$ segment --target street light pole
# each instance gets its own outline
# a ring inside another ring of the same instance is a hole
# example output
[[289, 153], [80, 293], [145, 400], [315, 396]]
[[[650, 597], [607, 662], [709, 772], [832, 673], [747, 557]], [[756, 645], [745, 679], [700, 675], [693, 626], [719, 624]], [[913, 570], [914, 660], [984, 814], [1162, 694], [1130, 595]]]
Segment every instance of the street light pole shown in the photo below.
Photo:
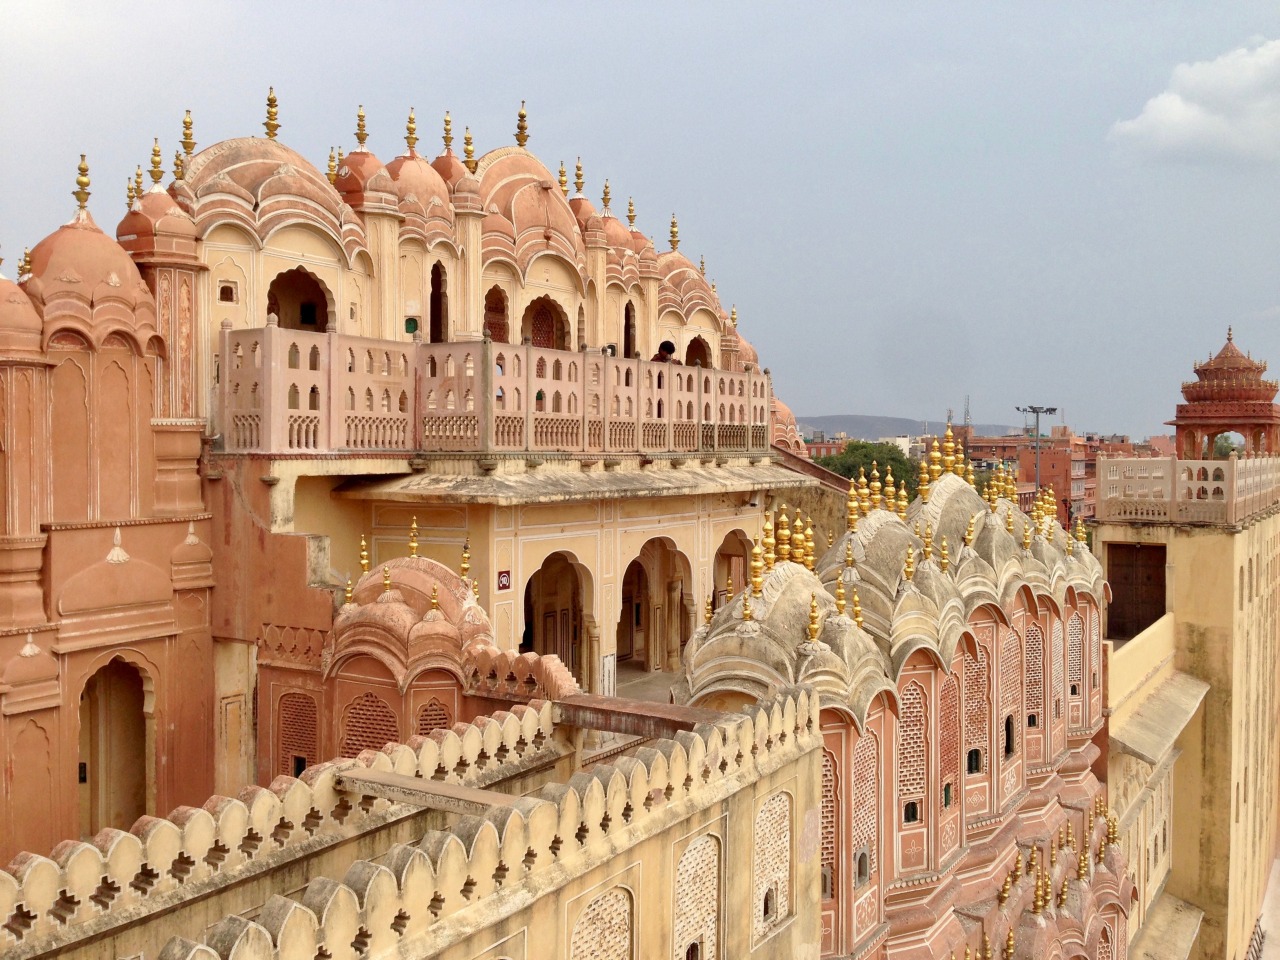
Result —
[[1057, 408], [1037, 405], [1017, 406], [1016, 410], [1025, 414], [1033, 414], [1035, 418], [1034, 459], [1035, 483], [1036, 492], [1040, 490], [1040, 418], [1042, 414], [1051, 416], [1057, 413]]

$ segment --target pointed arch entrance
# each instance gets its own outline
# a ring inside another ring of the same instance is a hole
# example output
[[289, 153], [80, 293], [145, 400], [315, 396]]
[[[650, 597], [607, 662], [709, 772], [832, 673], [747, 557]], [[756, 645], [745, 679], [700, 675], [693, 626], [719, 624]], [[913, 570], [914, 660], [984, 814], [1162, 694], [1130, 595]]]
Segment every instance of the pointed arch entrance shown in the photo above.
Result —
[[686, 349], [684, 362], [686, 366], [698, 365], [705, 369], [712, 368], [710, 345], [700, 336], [695, 336], [689, 343]]
[[744, 531], [740, 529], [735, 529], [726, 534], [717, 550], [714, 558], [712, 592], [714, 599], [714, 606], [717, 610], [727, 600], [726, 589], [731, 581], [735, 593], [743, 588], [749, 574], [750, 556], [753, 544]]
[[134, 666], [117, 656], [90, 677], [81, 693], [79, 711], [79, 757], [77, 771], [81, 833], [90, 837], [107, 827], [128, 830], [138, 818], [148, 813], [148, 799], [154, 794], [153, 733], [149, 710], [148, 679]]
[[521, 643], [521, 651], [532, 651], [542, 655], [557, 655], [581, 683], [588, 675], [585, 659], [587, 649], [584, 610], [590, 607], [590, 573], [571, 555], [563, 551], [550, 554], [527, 582], [524, 593], [524, 624]]
[[330, 300], [322, 284], [301, 266], [278, 274], [270, 284], [267, 300], [267, 313], [277, 315], [279, 327], [312, 332], [324, 332], [330, 323]]
[[449, 327], [447, 277], [445, 270], [441, 262], [437, 261], [432, 267], [430, 277], [429, 320], [429, 342], [434, 343], [446, 342], [449, 338]]
[[546, 349], [566, 350], [570, 349], [569, 325], [567, 316], [561, 306], [549, 296], [542, 296], [532, 301], [525, 310], [521, 323], [521, 336], [535, 347]]
[[646, 542], [628, 566], [623, 581], [623, 602], [617, 626], [616, 642], [620, 660], [624, 660], [632, 671], [679, 670], [680, 652], [692, 633], [695, 612], [692, 571], [689, 561], [670, 538], [656, 537]]

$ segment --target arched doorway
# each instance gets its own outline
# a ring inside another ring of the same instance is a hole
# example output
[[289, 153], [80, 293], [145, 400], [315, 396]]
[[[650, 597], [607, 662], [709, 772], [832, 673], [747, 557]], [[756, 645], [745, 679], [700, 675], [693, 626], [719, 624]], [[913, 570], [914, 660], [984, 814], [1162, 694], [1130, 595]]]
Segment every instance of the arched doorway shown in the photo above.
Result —
[[153, 744], [147, 718], [145, 681], [138, 669], [118, 657], [91, 675], [80, 697], [79, 761], [77, 770], [81, 831], [83, 836], [92, 836], [107, 827], [128, 830], [138, 818], [147, 813]]
[[484, 305], [484, 332], [492, 342], [509, 343], [509, 328], [507, 314], [507, 299], [500, 287], [494, 286], [486, 293]]
[[324, 289], [315, 277], [299, 266], [279, 274], [270, 284], [267, 301], [267, 313], [277, 315], [280, 327], [315, 332], [324, 332], [329, 324], [328, 298]]
[[629, 300], [624, 309], [623, 352], [624, 358], [639, 358], [636, 331], [636, 316], [634, 306]]
[[560, 305], [549, 296], [542, 296], [531, 302], [525, 310], [521, 324], [521, 340], [527, 340], [535, 347], [546, 349], [569, 350], [569, 334], [567, 317]]
[[699, 365], [703, 368], [711, 368], [711, 349], [705, 340], [700, 336], [695, 336], [687, 346], [684, 362], [687, 366]]
[[583, 612], [585, 591], [582, 573], [578, 565], [566, 553], [559, 552], [549, 555], [527, 583], [524, 595], [524, 624], [521, 643], [521, 651], [532, 651], [542, 655], [557, 655], [582, 683], [585, 676], [583, 668], [584, 634]]
[[616, 638], [617, 657], [619, 662], [645, 658], [645, 640], [649, 609], [649, 590], [648, 577], [642, 563], [637, 559], [630, 563], [624, 575], [622, 590], [622, 610], [619, 620]]
[[443, 266], [438, 260], [431, 268], [429, 308], [429, 342], [436, 343], [446, 342], [449, 333], [448, 315], [447, 277]]
[[743, 589], [748, 575], [752, 542], [742, 530], [736, 529], [726, 534], [715, 555], [713, 566], [713, 576], [712, 591], [714, 608], [719, 609], [727, 599], [726, 592], [728, 581], [732, 580], [733, 589], [735, 593]]

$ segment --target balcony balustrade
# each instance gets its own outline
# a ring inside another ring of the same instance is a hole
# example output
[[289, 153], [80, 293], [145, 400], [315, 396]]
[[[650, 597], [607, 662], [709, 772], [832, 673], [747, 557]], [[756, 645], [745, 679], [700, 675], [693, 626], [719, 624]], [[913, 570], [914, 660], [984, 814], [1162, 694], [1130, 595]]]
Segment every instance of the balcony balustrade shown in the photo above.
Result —
[[372, 455], [547, 453], [591, 454], [765, 454], [769, 449], [770, 379], [762, 372], [742, 373], [486, 341], [441, 343], [404, 342], [292, 330], [270, 324], [262, 328], [221, 331], [217, 426], [227, 451], [285, 455], [367, 452]]
[[1097, 516], [1099, 520], [1136, 521], [1162, 523], [1181, 522], [1236, 525], [1280, 505], [1280, 457], [1266, 456], [1238, 458], [1234, 456], [1225, 460], [1183, 460], [1176, 458], [1098, 458]]

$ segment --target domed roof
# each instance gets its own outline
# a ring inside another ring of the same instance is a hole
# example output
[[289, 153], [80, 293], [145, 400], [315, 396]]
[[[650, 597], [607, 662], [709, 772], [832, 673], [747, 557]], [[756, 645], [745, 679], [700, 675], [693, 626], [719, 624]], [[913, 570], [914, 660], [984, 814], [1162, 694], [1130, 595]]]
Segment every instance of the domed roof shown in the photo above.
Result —
[[449, 210], [449, 186], [441, 176], [426, 159], [415, 151], [413, 150], [396, 157], [385, 166], [393, 181], [396, 194], [402, 200], [414, 196], [426, 209], [434, 197], [440, 201], [445, 211]]
[[120, 244], [102, 232], [85, 209], [81, 209], [73, 219], [37, 244], [30, 253], [31, 278], [25, 287], [33, 302], [42, 308], [46, 325], [59, 313], [71, 313], [88, 320], [115, 307], [120, 319], [132, 326], [154, 325], [154, 301], [133, 260]]
[[27, 294], [14, 282], [0, 274], [0, 355], [11, 356], [16, 354], [41, 355], [42, 320]]
[[619, 220], [606, 208], [602, 215], [601, 220], [606, 239], [610, 246], [616, 248], [619, 253], [632, 252], [631, 239], [631, 233], [625, 225]]
[[327, 177], [302, 156], [275, 138], [246, 137], [222, 141], [192, 156], [187, 163], [183, 182], [194, 195], [201, 196], [216, 181], [223, 181], [238, 188], [252, 199], [258, 198], [267, 182], [281, 176], [297, 177], [320, 195], [328, 198], [328, 204], [336, 208], [338, 198]]
[[515, 256], [522, 266], [539, 253], [549, 249], [575, 264], [585, 263], [585, 249], [577, 220], [549, 171], [536, 157], [521, 147], [505, 147], [490, 152], [480, 159], [476, 173], [480, 179], [483, 208], [489, 214], [498, 214], [510, 221], [514, 232]]
[[393, 194], [395, 190], [392, 178], [386, 167], [373, 153], [364, 148], [360, 148], [346, 155], [338, 170], [334, 187], [346, 197], [354, 201], [352, 206], [358, 206], [364, 195], [380, 193]]
[[1264, 362], [1255, 361], [1240, 351], [1233, 341], [1232, 331], [1229, 327], [1226, 342], [1219, 352], [1208, 361], [1194, 366], [1197, 380], [1182, 383], [1182, 393], [1187, 402], [1237, 401], [1270, 402], [1274, 400], [1280, 385], [1277, 381], [1262, 379], [1268, 365]]
[[195, 260], [196, 225], [190, 215], [182, 209], [171, 195], [157, 184], [136, 200], [129, 211], [117, 226], [116, 237], [122, 247], [132, 254], [144, 257], [156, 251], [155, 239], [162, 237], [165, 241], [163, 253], [171, 259], [175, 255], [181, 259]]
[[462, 161], [449, 147], [431, 162], [432, 167], [447, 185], [451, 188], [461, 179], [468, 176], [468, 172]]

